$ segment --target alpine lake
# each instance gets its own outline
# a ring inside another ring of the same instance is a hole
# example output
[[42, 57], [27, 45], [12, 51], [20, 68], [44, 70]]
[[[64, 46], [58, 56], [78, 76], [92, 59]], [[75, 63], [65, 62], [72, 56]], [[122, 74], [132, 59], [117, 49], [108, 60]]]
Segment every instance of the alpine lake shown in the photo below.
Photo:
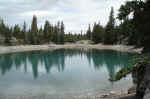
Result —
[[[50, 99], [64, 99], [60, 97], [70, 97], [87, 96], [100, 94], [129, 88], [132, 86], [132, 76], [130, 75], [123, 79], [119, 81], [115, 82], [109, 82], [109, 78], [114, 76], [121, 68], [128, 67], [131, 59], [134, 55], [133, 53], [121, 52], [110, 50], [98, 50], [94, 49], [84, 50], [83, 49], [77, 50], [58, 49], [53, 51], [38, 51], [24, 52], [4, 54], [0, 55], [0, 99], [24, 99], [23, 97], [34, 97], [31, 99], [38, 99], [37, 97], [50, 97]], [[47, 98], [40, 98], [45, 99]], [[17, 98], [21, 97], [23, 98]], [[30, 98], [25, 98], [28, 99]], [[66, 99], [68, 98], [63, 98]]]

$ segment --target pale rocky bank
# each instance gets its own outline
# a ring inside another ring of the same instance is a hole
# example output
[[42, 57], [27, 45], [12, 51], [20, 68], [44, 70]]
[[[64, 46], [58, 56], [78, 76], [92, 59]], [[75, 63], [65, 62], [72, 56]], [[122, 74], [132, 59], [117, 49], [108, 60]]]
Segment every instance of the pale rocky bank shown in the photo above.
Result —
[[19, 52], [31, 51], [42, 50], [48, 50], [52, 51], [50, 50], [63, 49], [84, 49], [86, 50], [91, 49], [106, 50], [114, 50], [124, 52], [130, 52], [141, 53], [142, 49], [142, 48], [135, 49], [134, 46], [118, 45], [106, 45], [98, 44], [94, 45], [88, 44], [70, 44], [60, 45], [52, 44], [48, 44], [46, 45], [27, 45], [11, 46], [0, 46], [0, 54], [8, 53]]

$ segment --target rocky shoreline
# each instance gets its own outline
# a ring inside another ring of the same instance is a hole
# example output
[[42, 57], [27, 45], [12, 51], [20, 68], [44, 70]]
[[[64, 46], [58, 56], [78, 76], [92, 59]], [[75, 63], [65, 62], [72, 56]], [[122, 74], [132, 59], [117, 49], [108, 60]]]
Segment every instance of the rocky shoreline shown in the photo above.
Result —
[[134, 96], [135, 94], [135, 89], [131, 91], [133, 92], [131, 93], [129, 93], [129, 89], [123, 89], [125, 90], [111, 91], [107, 93], [98, 95], [92, 96], [89, 98], [87, 99], [119, 99], [125, 97]]
[[94, 45], [88, 44], [71, 44], [59, 45], [53, 44], [50, 44], [46, 45], [27, 45], [11, 46], [0, 46], [0, 54], [10, 53], [17, 52], [33, 51], [40, 50], [49, 50], [64, 49], [83, 49], [88, 50], [86, 49], [91, 49], [106, 50], [104, 49], [109, 50], [114, 50], [124, 52], [130, 52], [141, 53], [142, 49], [142, 48], [135, 49], [133, 46], [117, 45], [106, 45], [98, 44]]

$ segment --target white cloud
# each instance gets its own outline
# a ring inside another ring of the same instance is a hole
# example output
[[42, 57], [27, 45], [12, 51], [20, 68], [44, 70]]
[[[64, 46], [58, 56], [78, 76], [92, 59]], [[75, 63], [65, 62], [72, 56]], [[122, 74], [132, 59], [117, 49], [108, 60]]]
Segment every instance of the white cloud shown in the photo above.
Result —
[[80, 32], [82, 28], [84, 32], [87, 29], [88, 25], [88, 24], [92, 24], [95, 22], [101, 21], [99, 22], [103, 25], [105, 25], [107, 23], [110, 11], [110, 9], [113, 5], [115, 12], [115, 17], [121, 4], [122, 4], [127, 0], [32, 0], [28, 1], [22, 0], [3, 0], [5, 1], [0, 1], [0, 9], [1, 15], [6, 21], [6, 23], [11, 24], [22, 24], [24, 20], [27, 21], [28, 24], [31, 24], [32, 17], [35, 13], [36, 16], [37, 14], [39, 26], [44, 24], [45, 20], [49, 20], [50, 22], [54, 24], [55, 23], [59, 20], [63, 20], [65, 24], [67, 33], [68, 32], [70, 31], [75, 32]]
[[33, 15], [42, 16], [49, 16], [51, 14], [47, 11], [30, 11], [28, 12], [23, 13], [20, 15], [24, 16], [28, 16], [32, 17]]

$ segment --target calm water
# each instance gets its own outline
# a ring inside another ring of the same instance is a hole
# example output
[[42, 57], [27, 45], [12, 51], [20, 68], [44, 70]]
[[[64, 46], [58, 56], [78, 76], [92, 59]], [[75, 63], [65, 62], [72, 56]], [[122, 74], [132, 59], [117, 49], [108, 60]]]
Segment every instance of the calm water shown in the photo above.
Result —
[[14, 97], [15, 96], [36, 96], [40, 95], [52, 97], [61, 97], [89, 95], [93, 95], [108, 92], [112, 90], [122, 90], [120, 89], [131, 87], [132, 83], [132, 79], [130, 75], [127, 78], [115, 83], [109, 82], [108, 78], [112, 76], [120, 69], [124, 67], [128, 66], [129, 61], [131, 58], [132, 54], [128, 53], [123, 53], [115, 51], [107, 50], [89, 50], [85, 51], [81, 50], [66, 50], [60, 49], [62, 50], [48, 51], [39, 51], [19, 53], [7, 54], [0, 56], [0, 96]]

